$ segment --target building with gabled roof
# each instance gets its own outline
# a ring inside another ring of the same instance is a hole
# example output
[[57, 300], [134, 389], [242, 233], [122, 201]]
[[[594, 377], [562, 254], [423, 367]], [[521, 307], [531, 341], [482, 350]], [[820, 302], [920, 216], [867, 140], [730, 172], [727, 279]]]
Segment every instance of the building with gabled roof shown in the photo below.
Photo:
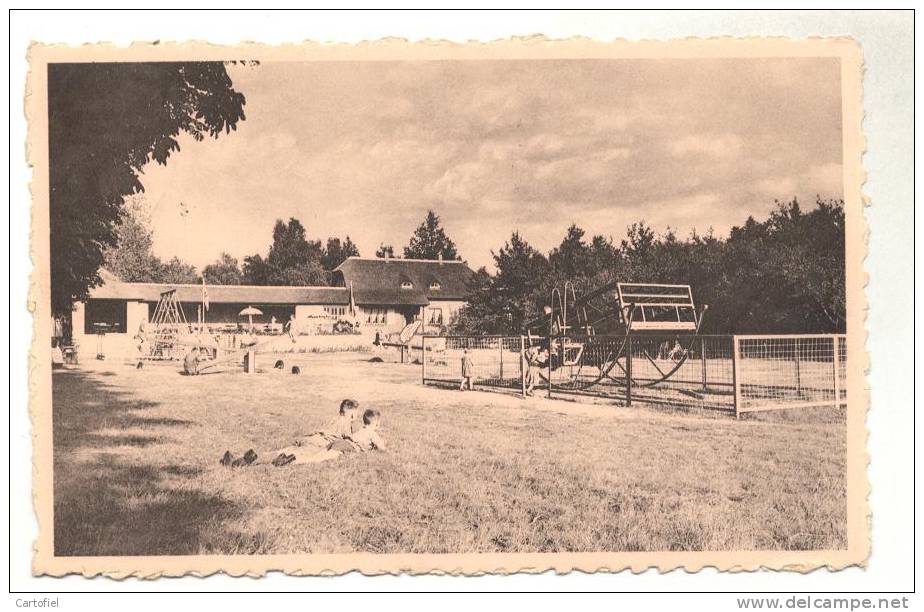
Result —
[[387, 258], [367, 258], [351, 256], [334, 270], [333, 284], [353, 288], [355, 303], [362, 309], [385, 311], [398, 323], [408, 323], [418, 318], [429, 326], [447, 325], [465, 303], [469, 283], [474, 273], [464, 261]]
[[203, 324], [213, 329], [232, 331], [250, 323], [238, 314], [245, 308], [254, 307], [264, 314], [254, 318], [254, 327], [268, 333], [278, 333], [291, 315], [295, 315], [297, 326], [302, 334], [324, 333], [340, 318], [359, 322], [361, 329], [371, 334], [396, 332], [417, 319], [423, 323], [427, 332], [439, 334], [465, 304], [469, 281], [475, 273], [464, 262], [414, 259], [350, 257], [332, 272], [332, 286], [269, 286], [178, 284], [123, 282], [104, 270], [100, 272], [103, 284], [90, 290], [88, 300], [75, 304], [71, 319], [72, 335], [77, 343], [92, 342], [89, 336], [102, 333], [114, 337], [106, 342], [110, 345], [128, 344], [141, 326], [152, 320], [162, 294], [172, 289], [188, 321]]

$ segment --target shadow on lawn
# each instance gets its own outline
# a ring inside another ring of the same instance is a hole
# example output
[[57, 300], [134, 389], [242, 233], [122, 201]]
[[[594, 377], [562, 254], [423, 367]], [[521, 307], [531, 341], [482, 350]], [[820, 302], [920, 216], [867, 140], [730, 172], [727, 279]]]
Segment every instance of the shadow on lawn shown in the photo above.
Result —
[[[242, 514], [239, 507], [227, 499], [189, 486], [189, 480], [199, 476], [202, 470], [193, 466], [172, 463], [168, 435], [171, 430], [196, 426], [194, 422], [181, 419], [144, 415], [145, 411], [158, 407], [159, 403], [139, 400], [81, 371], [56, 371], [53, 376], [54, 478], [54, 532], [55, 554], [59, 556], [138, 555], [179, 555], [205, 552], [200, 536], [205, 528], [212, 533], [227, 521]], [[146, 449], [143, 460], [136, 449]], [[163, 453], [156, 452], [158, 445], [165, 445]]]

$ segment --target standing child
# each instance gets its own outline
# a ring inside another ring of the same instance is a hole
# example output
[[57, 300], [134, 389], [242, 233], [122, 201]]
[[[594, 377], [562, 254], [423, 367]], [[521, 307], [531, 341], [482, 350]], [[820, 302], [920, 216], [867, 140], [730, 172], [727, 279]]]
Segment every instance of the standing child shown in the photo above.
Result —
[[138, 331], [134, 337], [134, 339], [138, 341], [137, 349], [139, 354], [145, 355], [146, 351], [147, 333], [146, 327], [146, 323], [143, 319], [139, 325]]
[[460, 391], [464, 391], [467, 384], [470, 391], [473, 390], [473, 384], [472, 380], [474, 374], [473, 369], [473, 364], [467, 348], [463, 350], [461, 362], [461, 368], [462, 372], [461, 376]]
[[297, 333], [296, 323], [296, 319], [295, 314], [292, 314], [287, 322], [284, 327], [284, 330], [287, 334], [292, 342], [292, 343], [296, 343], [296, 339], [295, 337]]
[[532, 397], [534, 388], [541, 381], [541, 370], [544, 365], [548, 363], [549, 354], [547, 349], [542, 346], [536, 345], [526, 349], [524, 357], [527, 363], [526, 383], [525, 394]]

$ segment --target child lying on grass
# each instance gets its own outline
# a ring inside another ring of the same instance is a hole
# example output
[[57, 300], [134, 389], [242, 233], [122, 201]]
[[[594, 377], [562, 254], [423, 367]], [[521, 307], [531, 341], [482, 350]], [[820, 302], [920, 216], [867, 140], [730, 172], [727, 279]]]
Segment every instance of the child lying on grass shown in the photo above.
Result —
[[[358, 419], [359, 407], [357, 400], [346, 399], [341, 402], [337, 420], [324, 430], [319, 431], [297, 438], [293, 445], [277, 450], [267, 455], [274, 458], [271, 463], [278, 466], [294, 462], [305, 463], [307, 459], [319, 453], [328, 451], [332, 445], [339, 444], [341, 448], [346, 442], [349, 446], [357, 443], [351, 438], [360, 434], [365, 427], [360, 424]], [[220, 462], [223, 466], [238, 467], [265, 463], [269, 461], [258, 461], [259, 457], [251, 448], [241, 457], [236, 459], [231, 455], [230, 451], [226, 451]], [[363, 441], [370, 434], [366, 433], [359, 436]], [[366, 411], [373, 412], [378, 416], [378, 411]], [[304, 461], [299, 461], [301, 457]]]
[[297, 438], [294, 442], [294, 447], [312, 447], [325, 448], [328, 444], [338, 439], [348, 438], [362, 427], [359, 418], [359, 405], [357, 401], [352, 399], [344, 399], [340, 404], [338, 418], [323, 429]]
[[330, 443], [326, 448], [313, 454], [300, 453], [280, 453], [272, 462], [278, 467], [290, 464], [318, 463], [339, 458], [343, 455], [355, 452], [365, 452], [385, 449], [385, 441], [378, 432], [381, 417], [379, 411], [368, 408], [363, 415], [363, 427], [349, 437], [345, 437]]

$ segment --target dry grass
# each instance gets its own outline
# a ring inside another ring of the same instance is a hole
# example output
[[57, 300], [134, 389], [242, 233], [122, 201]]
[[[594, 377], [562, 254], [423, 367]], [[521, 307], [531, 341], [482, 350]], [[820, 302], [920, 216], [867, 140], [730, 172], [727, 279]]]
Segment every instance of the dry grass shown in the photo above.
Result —
[[[214, 553], [595, 551], [845, 548], [846, 544], [845, 427], [840, 415], [824, 411], [741, 421], [687, 416], [641, 408], [624, 408], [424, 388], [419, 385], [419, 367], [370, 362], [367, 354], [292, 356], [303, 371], [300, 377], [273, 370], [264, 374], [220, 373], [195, 378], [179, 376], [175, 365], [150, 366], [140, 371], [118, 364], [93, 364], [92, 369], [54, 373], [55, 545], [57, 555], [183, 554]], [[251, 446], [264, 455], [330, 419], [344, 396], [383, 411], [389, 451], [344, 457], [333, 463], [282, 468], [259, 466], [232, 471], [217, 464], [225, 448], [239, 454]]]

